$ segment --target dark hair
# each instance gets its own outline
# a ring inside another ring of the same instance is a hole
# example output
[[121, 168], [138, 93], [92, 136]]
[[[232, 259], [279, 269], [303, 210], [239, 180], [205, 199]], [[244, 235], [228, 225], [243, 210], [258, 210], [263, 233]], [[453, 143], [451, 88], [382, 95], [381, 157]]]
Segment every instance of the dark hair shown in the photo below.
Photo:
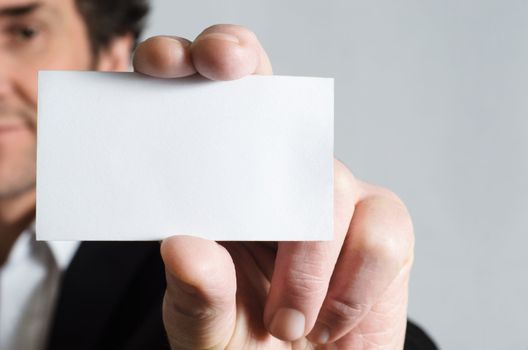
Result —
[[115, 37], [130, 33], [133, 35], [136, 45], [139, 36], [144, 26], [145, 18], [149, 10], [149, 0], [75, 0], [78, 10], [86, 24], [93, 54], [97, 54], [102, 49], [108, 45]]

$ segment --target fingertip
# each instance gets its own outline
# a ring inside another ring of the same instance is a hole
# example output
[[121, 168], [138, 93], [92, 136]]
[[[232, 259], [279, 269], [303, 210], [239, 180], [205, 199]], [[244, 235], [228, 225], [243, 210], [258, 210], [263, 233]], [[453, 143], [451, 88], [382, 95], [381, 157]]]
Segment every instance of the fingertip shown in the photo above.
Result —
[[[264, 322], [271, 334], [280, 339], [288, 341], [293, 341], [309, 333], [314, 325], [328, 289], [329, 282], [335, 262], [339, 253], [339, 245], [334, 241], [329, 242], [281, 242], [277, 254], [270, 290], [264, 312]], [[296, 310], [290, 312], [285, 310]], [[304, 321], [302, 326], [300, 320]]]
[[309, 340], [318, 344], [327, 344], [330, 339], [330, 335], [331, 335], [329, 327], [320, 322], [317, 322], [307, 337]]
[[234, 278], [235, 274], [233, 262], [228, 252], [220, 245], [214, 241], [192, 236], [179, 235], [170, 237], [163, 240], [160, 249], [161, 255], [167, 271], [175, 278], [188, 285], [200, 289], [206, 289], [213, 288], [215, 284], [221, 283], [226, 288], [235, 290]]
[[192, 61], [195, 68], [202, 76], [212, 80], [235, 80], [254, 73], [258, 65], [259, 61], [257, 53], [251, 46], [246, 44], [235, 35], [226, 33], [210, 32], [199, 36], [196, 41], [192, 43], [191, 47]]
[[268, 328], [272, 335], [284, 341], [296, 341], [303, 337], [305, 334], [306, 319], [303, 313], [297, 310], [289, 308], [280, 308], [275, 313], [272, 318]]
[[183, 38], [168, 36], [156, 36], [148, 39], [138, 45], [133, 57], [133, 66], [135, 71], [154, 77], [165, 78], [176, 78], [188, 76], [197, 72], [193, 65], [190, 53], [190, 42]]

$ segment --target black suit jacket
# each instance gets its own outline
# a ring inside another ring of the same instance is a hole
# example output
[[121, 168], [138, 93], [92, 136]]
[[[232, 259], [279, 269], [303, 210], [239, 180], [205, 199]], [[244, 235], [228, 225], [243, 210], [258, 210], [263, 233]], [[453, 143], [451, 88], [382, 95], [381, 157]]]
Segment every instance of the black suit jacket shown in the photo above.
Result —
[[[159, 252], [159, 242], [83, 242], [64, 275], [57, 305], [48, 341], [48, 350], [165, 350], [169, 348], [163, 326], [161, 306], [165, 287], [164, 267]], [[407, 329], [405, 350], [422, 350], [436, 349], [435, 345], [421, 329], [409, 322]]]

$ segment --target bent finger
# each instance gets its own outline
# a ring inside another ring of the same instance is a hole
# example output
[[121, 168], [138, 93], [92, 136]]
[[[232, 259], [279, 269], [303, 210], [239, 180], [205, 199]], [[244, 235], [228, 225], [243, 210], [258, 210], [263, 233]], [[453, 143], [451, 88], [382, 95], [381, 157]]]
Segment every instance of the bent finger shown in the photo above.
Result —
[[404, 205], [392, 195], [375, 195], [361, 200], [356, 206], [355, 211], [339, 261], [336, 266], [327, 295], [322, 306], [317, 322], [309, 337], [314, 341], [321, 343], [333, 342], [346, 334], [360, 322], [403, 269], [412, 259], [412, 254], [414, 243], [412, 223]]
[[354, 210], [354, 206], [357, 196], [357, 188], [354, 177], [342, 163], [335, 161], [334, 166], [334, 237], [333, 241], [317, 242], [280, 242], [277, 253], [270, 291], [265, 309], [264, 320], [269, 330], [274, 336], [283, 340], [294, 341], [305, 335], [310, 331], [314, 324], [327, 291], [330, 279]]
[[135, 71], [154, 77], [165, 78], [177, 78], [189, 76], [195, 74], [196, 70], [193, 65], [190, 52], [190, 48], [191, 42], [186, 39], [174, 36], [154, 36], [139, 44], [133, 56], [133, 66]]
[[248, 29], [237, 25], [222, 24], [212, 26], [204, 30], [195, 40], [191, 46], [191, 55], [194, 66], [201, 75], [213, 80], [232, 80], [253, 74], [268, 75], [272, 74], [272, 68], [268, 57], [262, 46], [254, 33]]

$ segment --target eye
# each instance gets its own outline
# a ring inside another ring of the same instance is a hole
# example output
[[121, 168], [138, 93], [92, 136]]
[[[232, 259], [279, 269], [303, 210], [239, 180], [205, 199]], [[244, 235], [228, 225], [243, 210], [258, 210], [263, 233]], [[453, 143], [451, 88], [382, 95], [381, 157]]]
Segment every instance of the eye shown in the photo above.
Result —
[[28, 26], [26, 27], [21, 27], [17, 32], [19, 38], [27, 40], [32, 38], [36, 36], [37, 32], [36, 29]]
[[10, 31], [16, 40], [23, 41], [28, 41], [32, 39], [37, 36], [38, 32], [37, 28], [30, 26], [25, 25], [21, 26], [16, 26], [11, 28]]

